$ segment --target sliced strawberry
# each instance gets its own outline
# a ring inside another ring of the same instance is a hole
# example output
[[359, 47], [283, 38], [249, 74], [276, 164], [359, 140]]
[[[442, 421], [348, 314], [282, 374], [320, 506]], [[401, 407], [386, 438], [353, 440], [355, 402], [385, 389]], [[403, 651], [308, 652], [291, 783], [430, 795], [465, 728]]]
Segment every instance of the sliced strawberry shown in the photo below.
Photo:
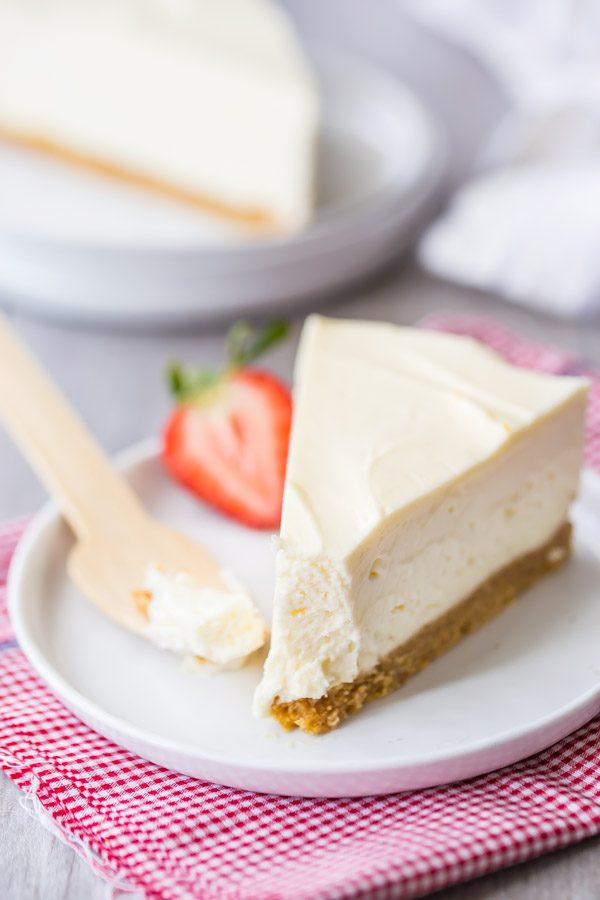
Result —
[[246, 361], [253, 359], [288, 332], [282, 323], [273, 323], [257, 336], [245, 326], [236, 326], [230, 341], [230, 365], [221, 373], [199, 371], [187, 372], [178, 367], [171, 371], [171, 386], [180, 402], [165, 427], [163, 458], [170, 472], [183, 484], [209, 504], [239, 521], [256, 528], [277, 528], [280, 518], [292, 409], [290, 390], [270, 373], [244, 367]]

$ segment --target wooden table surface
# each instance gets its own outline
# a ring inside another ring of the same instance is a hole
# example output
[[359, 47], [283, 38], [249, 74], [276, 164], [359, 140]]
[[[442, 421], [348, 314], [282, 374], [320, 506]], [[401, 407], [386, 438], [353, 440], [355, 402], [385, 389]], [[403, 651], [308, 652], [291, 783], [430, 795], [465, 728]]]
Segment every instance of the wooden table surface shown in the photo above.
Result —
[[[160, 380], [166, 359], [217, 361], [223, 344], [223, 330], [154, 335], [125, 335], [69, 329], [13, 315], [14, 324], [81, 412], [106, 449], [114, 452], [157, 431], [164, 417], [168, 402]], [[600, 326], [570, 324], [544, 319], [487, 297], [434, 281], [409, 262], [350, 297], [339, 298], [317, 308], [332, 314], [374, 318], [409, 324], [429, 313], [442, 310], [490, 315], [538, 339], [548, 341], [585, 356], [600, 367]], [[6, 778], [0, 780], [0, 897], [15, 900], [98, 900], [106, 896], [106, 887], [75, 854], [29, 814], [23, 798]], [[439, 894], [449, 900], [508, 900], [596, 900], [600, 895], [600, 846], [595, 839], [581, 845]], [[0, 520], [32, 511], [43, 501], [44, 493], [5, 435], [0, 433]], [[294, 342], [272, 353], [271, 366], [283, 376], [290, 378]]]

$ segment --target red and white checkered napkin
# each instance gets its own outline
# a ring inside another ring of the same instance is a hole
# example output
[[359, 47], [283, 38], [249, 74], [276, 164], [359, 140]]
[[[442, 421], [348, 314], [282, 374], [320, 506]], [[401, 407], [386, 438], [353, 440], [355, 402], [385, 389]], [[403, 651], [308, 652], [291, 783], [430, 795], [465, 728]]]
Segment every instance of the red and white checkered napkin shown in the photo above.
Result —
[[[196, 781], [143, 761], [94, 733], [67, 711], [38, 679], [13, 641], [0, 586], [0, 766], [31, 799], [29, 804], [101, 873], [121, 889], [140, 888], [151, 898], [269, 898], [343, 898], [376, 891], [376, 897], [415, 897], [567, 845], [600, 832], [600, 718], [547, 751], [510, 768], [460, 784], [399, 795], [353, 800], [303, 800], [251, 794]], [[428, 326], [474, 334], [515, 362], [552, 372], [581, 371], [571, 358], [512, 335], [486, 320], [435, 319]], [[594, 378], [588, 429], [588, 463], [600, 466], [600, 374]], [[0, 583], [4, 582], [11, 555], [23, 527], [14, 523], [0, 531]]]

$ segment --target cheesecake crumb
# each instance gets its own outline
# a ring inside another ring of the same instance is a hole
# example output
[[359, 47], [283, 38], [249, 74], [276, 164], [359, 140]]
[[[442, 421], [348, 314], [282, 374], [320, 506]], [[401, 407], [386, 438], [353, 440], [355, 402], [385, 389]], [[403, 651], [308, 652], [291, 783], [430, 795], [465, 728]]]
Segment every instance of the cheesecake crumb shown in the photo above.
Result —
[[145, 618], [148, 618], [148, 611], [149, 605], [153, 597], [152, 591], [145, 589], [135, 589], [132, 593], [136, 608]]

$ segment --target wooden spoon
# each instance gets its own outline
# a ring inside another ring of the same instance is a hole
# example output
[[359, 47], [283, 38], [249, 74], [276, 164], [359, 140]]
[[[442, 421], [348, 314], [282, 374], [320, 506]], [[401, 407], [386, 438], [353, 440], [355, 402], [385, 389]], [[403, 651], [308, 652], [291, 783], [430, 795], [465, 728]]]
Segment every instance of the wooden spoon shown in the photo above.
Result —
[[136, 594], [142, 587], [148, 565], [158, 565], [166, 571], [191, 570], [199, 585], [229, 591], [221, 579], [219, 564], [204, 548], [149, 516], [127, 483], [113, 468], [83, 424], [42, 369], [19, 341], [0, 313], [0, 418], [44, 484], [60, 505], [75, 534], [76, 543], [68, 559], [68, 571], [75, 584], [102, 612], [132, 631], [143, 634], [147, 621], [136, 600]]

